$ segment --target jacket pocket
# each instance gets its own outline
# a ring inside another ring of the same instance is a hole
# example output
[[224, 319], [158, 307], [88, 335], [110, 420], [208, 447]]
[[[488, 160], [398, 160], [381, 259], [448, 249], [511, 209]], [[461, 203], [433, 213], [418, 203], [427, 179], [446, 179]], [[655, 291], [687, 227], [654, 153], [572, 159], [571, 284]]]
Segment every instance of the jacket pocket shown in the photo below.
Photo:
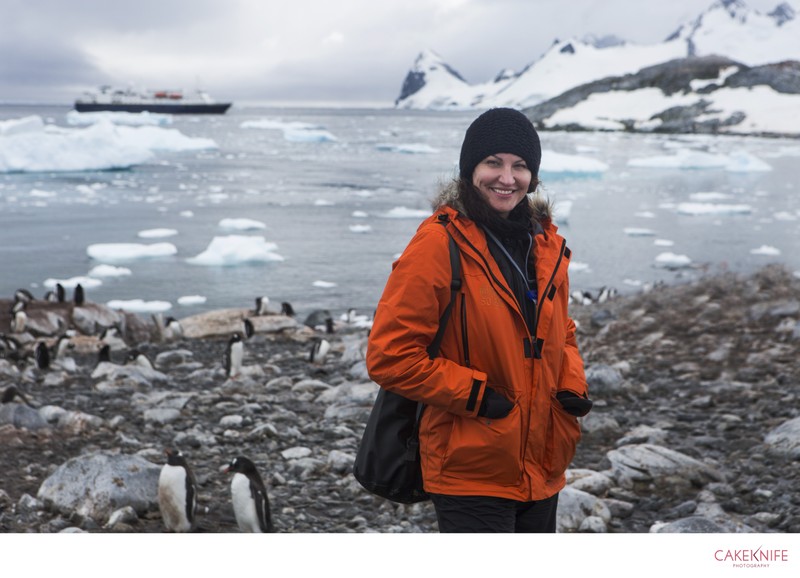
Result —
[[550, 421], [547, 434], [544, 466], [546, 479], [552, 480], [561, 476], [569, 466], [575, 454], [577, 444], [581, 437], [581, 427], [577, 418], [564, 411], [557, 399], [551, 398]]
[[459, 416], [455, 417], [446, 453], [442, 463], [442, 474], [461, 479], [491, 482], [502, 485], [518, 485], [521, 475], [521, 417], [519, 408], [515, 405], [507, 417], [499, 419], [473, 418]]

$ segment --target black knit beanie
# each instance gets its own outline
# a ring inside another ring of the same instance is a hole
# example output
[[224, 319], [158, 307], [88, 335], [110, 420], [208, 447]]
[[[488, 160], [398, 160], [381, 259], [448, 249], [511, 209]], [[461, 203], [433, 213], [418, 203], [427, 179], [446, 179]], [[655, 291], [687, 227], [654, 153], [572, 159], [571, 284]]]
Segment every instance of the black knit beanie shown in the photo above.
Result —
[[509, 108], [493, 108], [480, 115], [467, 129], [461, 150], [459, 165], [461, 178], [470, 181], [475, 168], [481, 161], [493, 154], [504, 153], [515, 154], [524, 160], [533, 177], [537, 177], [541, 159], [541, 148], [538, 135], [530, 120], [522, 112]]

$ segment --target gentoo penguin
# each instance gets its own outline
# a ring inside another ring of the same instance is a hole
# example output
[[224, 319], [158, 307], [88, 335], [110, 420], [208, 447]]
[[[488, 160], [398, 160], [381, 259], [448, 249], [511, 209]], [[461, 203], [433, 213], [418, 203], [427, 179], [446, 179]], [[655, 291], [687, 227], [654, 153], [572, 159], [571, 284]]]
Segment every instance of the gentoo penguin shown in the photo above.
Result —
[[253, 312], [256, 316], [269, 314], [267, 307], [269, 302], [269, 298], [265, 296], [260, 296], [255, 299], [255, 308]]
[[111, 363], [110, 350], [110, 346], [107, 344], [102, 344], [98, 352], [98, 364], [104, 362]]
[[17, 289], [14, 296], [15, 302], [30, 303], [28, 302], [34, 301], [34, 297], [31, 292], [25, 289]]
[[233, 473], [231, 484], [231, 496], [235, 516], [240, 532], [257, 533], [267, 533], [274, 532], [270, 511], [269, 501], [265, 485], [254, 464], [249, 458], [239, 456], [232, 460], [225, 470], [226, 473]]
[[250, 319], [246, 318], [243, 321], [244, 333], [245, 339], [251, 338], [255, 333], [255, 327], [253, 323]]
[[597, 303], [604, 303], [609, 300], [615, 298], [617, 294], [617, 290], [611, 287], [603, 286], [598, 293]]
[[323, 364], [328, 353], [330, 351], [331, 345], [329, 341], [323, 338], [317, 338], [312, 341], [312, 346], [309, 355], [309, 362], [318, 365]]
[[23, 307], [16, 308], [16, 305], [12, 313], [12, 317], [10, 323], [10, 329], [12, 333], [24, 333], [26, 329], [27, 321], [27, 315]]
[[197, 505], [197, 495], [195, 478], [185, 458], [179, 450], [166, 449], [167, 462], [161, 469], [158, 484], [158, 502], [163, 522], [167, 531], [176, 532], [189, 532], [194, 530]]
[[126, 349], [128, 346], [122, 334], [120, 327], [116, 324], [104, 328], [100, 336], [100, 341], [101, 341], [109, 345], [112, 349], [117, 350]]
[[44, 370], [50, 368], [50, 352], [45, 342], [39, 340], [35, 346], [34, 353], [37, 369]]
[[288, 302], [281, 302], [281, 314], [290, 317], [295, 317], [295, 312], [292, 305]]
[[154, 366], [152, 362], [146, 354], [136, 349], [132, 349], [128, 354], [127, 360], [127, 364], [135, 365], [141, 367], [149, 369], [154, 369]]
[[181, 338], [183, 335], [183, 331], [181, 326], [178, 320], [173, 317], [168, 317], [165, 322], [164, 331], [164, 340], [170, 341]]
[[80, 306], [84, 304], [85, 300], [84, 289], [80, 283], [75, 286], [73, 296], [73, 300], [75, 305]]
[[44, 299], [49, 302], [54, 302], [63, 303], [65, 300], [65, 289], [61, 283], [57, 283], [54, 291], [49, 291], [45, 294]]
[[228, 378], [234, 378], [240, 374], [242, 370], [244, 351], [244, 347], [241, 334], [237, 332], [232, 335], [228, 342], [226, 352], [224, 358], [224, 367]]

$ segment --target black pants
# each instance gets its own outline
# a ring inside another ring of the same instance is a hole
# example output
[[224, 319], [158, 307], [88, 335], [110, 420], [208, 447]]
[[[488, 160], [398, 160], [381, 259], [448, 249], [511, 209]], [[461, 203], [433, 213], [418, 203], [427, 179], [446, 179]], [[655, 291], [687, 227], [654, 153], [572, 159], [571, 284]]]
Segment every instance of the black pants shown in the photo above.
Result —
[[436, 512], [440, 533], [554, 533], [556, 529], [556, 517], [558, 494], [540, 501], [523, 502], [502, 498], [483, 496], [457, 496], [437, 494], [430, 494]]

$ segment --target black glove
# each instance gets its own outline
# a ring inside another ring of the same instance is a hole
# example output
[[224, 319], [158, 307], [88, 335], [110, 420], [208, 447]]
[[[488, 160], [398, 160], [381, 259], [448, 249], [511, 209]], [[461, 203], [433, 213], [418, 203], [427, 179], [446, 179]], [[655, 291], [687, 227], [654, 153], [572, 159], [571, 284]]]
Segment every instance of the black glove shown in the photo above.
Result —
[[477, 415], [481, 417], [486, 417], [492, 419], [498, 419], [506, 417], [514, 407], [512, 402], [486, 385], [481, 404]]
[[589, 413], [594, 403], [586, 397], [582, 397], [570, 391], [564, 391], [558, 391], [556, 397], [565, 411], [570, 414], [577, 417], [582, 417]]

